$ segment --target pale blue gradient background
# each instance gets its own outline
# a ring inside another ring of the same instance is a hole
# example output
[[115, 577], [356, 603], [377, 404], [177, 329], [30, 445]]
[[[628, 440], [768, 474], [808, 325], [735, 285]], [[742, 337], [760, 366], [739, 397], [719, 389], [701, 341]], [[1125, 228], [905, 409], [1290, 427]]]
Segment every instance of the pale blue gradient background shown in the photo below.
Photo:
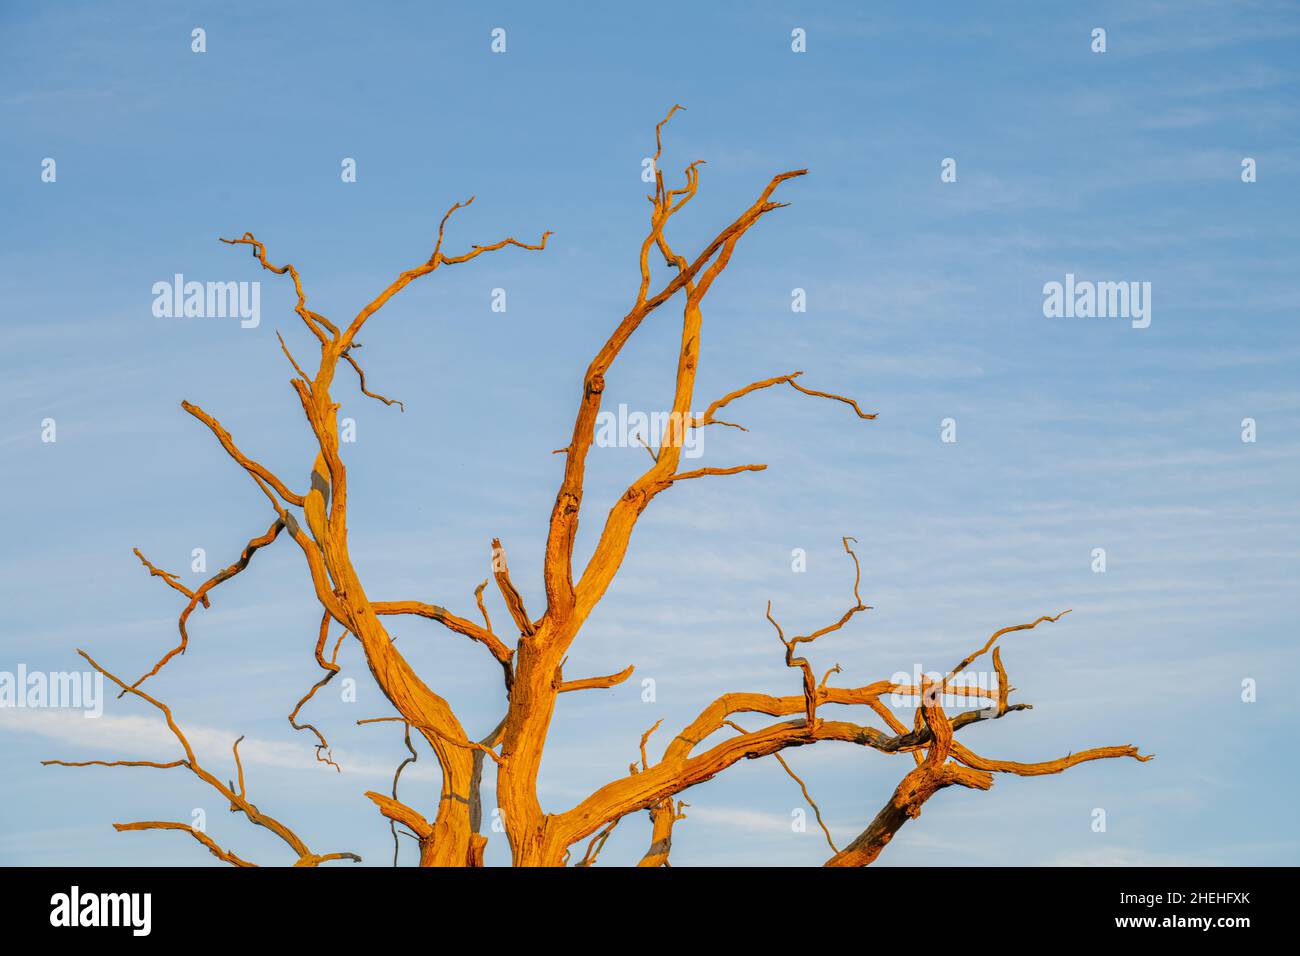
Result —
[[[400, 271], [426, 259], [438, 217], [455, 200], [480, 197], [449, 229], [449, 248], [556, 230], [546, 253], [504, 252], [419, 282], [389, 304], [362, 337], [371, 387], [407, 402], [405, 415], [359, 396], [349, 371], [335, 389], [360, 436], [349, 448], [352, 550], [372, 597], [429, 599], [469, 616], [497, 534], [532, 611], [541, 612], [539, 557], [585, 364], [631, 300], [647, 211], [639, 162], [653, 147], [653, 126], [675, 101], [689, 106], [667, 129], [665, 169], [706, 158], [700, 196], [672, 227], [678, 249], [697, 248], [783, 168], [812, 169], [780, 194], [793, 203], [753, 228], [707, 302], [697, 406], [752, 380], [803, 368], [808, 385], [856, 395], [878, 420], [783, 390], [752, 396], [732, 410], [751, 432], [708, 432], [703, 464], [767, 461], [767, 473], [681, 485], [645, 514], [620, 578], [572, 651], [568, 677], [638, 667], [626, 686], [562, 697], [542, 778], [544, 805], [557, 812], [628, 768], [642, 731], [663, 717], [658, 747], [722, 690], [797, 691], [761, 612], [770, 597], [787, 628], [801, 632], [834, 620], [847, 605], [851, 579], [838, 537], [857, 536], [870, 612], [816, 646], [812, 659], [856, 686], [915, 666], [946, 669], [998, 627], [1073, 606], [1063, 623], [1009, 638], [1004, 656], [1029, 712], [969, 730], [964, 741], [992, 758], [1045, 759], [1094, 745], [1136, 742], [1159, 759], [1086, 764], [1064, 775], [939, 794], [883, 855], [882, 864], [1134, 863], [1275, 864], [1300, 862], [1289, 740], [1298, 720], [1295, 579], [1300, 565], [1300, 334], [1297, 330], [1297, 7], [1282, 3], [941, 4], [672, 4], [611, 8], [501, 4], [471, 12], [446, 4], [5, 4], [0, 19], [4, 351], [0, 352], [0, 669], [70, 669], [81, 646], [124, 675], [136, 675], [174, 641], [178, 596], [142, 571], [131, 547], [190, 580], [189, 550], [204, 546], [215, 570], [270, 523], [265, 499], [178, 401], [198, 401], [292, 486], [304, 486], [313, 454], [274, 330], [306, 361], [310, 340], [290, 310], [292, 286], [214, 239], [250, 230], [301, 271], [315, 309], [343, 322]], [[283, 718], [319, 674], [310, 658], [319, 616], [297, 550], [277, 544], [191, 620], [192, 648], [155, 681], [213, 770], [230, 774], [229, 741], [244, 733], [251, 798], [296, 827], [317, 851], [354, 850], [380, 866], [392, 856], [388, 828], [360, 793], [384, 788], [404, 751], [396, 729], [352, 722], [389, 713], [353, 645], [340, 658], [361, 699], [344, 705], [332, 685], [306, 714], [329, 733], [346, 774], [322, 768]], [[99, 725], [67, 714], [0, 711], [0, 863], [218, 865], [183, 834], [114, 834], [111, 821], [188, 818], [200, 806], [220, 843], [261, 862], [289, 862], [288, 853], [182, 771], [40, 768], [41, 757], [171, 759], [176, 752], [148, 707], [112, 698]], [[773, 760], [746, 762], [687, 794], [691, 815], [675, 832], [674, 864], [815, 864], [829, 853], [818, 830], [790, 832], [799, 790]], [[501, 715], [500, 670], [480, 648], [425, 621], [393, 622], [401, 647], [479, 736]], [[840, 744], [790, 752], [843, 843], [886, 801], [910, 761]], [[669, 400], [679, 313], [668, 306], [646, 325], [611, 373], [606, 407], [661, 408]], [[1041, 286], [1065, 275], [1153, 282], [1153, 324], [1043, 318]], [[178, 272], [197, 280], [261, 280], [263, 324], [152, 318], [150, 286]], [[595, 450], [580, 547], [589, 548], [609, 503], [646, 462], [641, 449]], [[647, 847], [649, 824], [638, 814], [615, 831], [601, 862], [630, 863]], [[403, 800], [432, 814], [437, 784], [427, 751], [403, 784]], [[508, 29], [509, 53], [488, 53], [493, 26]], [[1109, 53], [1089, 52], [1089, 31], [1108, 28]], [[358, 159], [359, 183], [339, 182], [342, 157]], [[959, 182], [940, 184], [939, 162], [957, 157]], [[190, 53], [191, 27], [208, 29], [208, 53]], [[958, 444], [939, 442], [940, 419], [958, 420]], [[1241, 157], [1258, 159], [1259, 182], [1240, 182]], [[792, 27], [808, 29], [807, 54], [789, 52]], [[791, 288], [808, 289], [808, 313], [790, 313]], [[1092, 548], [1108, 549], [1109, 573], [1090, 573]], [[793, 547], [808, 549], [808, 574], [790, 573]], [[1258, 419], [1259, 443], [1240, 442], [1243, 417]], [[58, 159], [58, 184], [38, 180], [45, 156]], [[488, 310], [496, 286], [508, 288], [508, 314]], [[58, 420], [58, 444], [39, 442], [44, 417]], [[1243, 678], [1259, 681], [1258, 703], [1239, 701]], [[489, 861], [506, 859], [504, 835], [491, 834]], [[639, 679], [657, 681], [657, 702], [641, 702]], [[1107, 833], [1089, 828], [1096, 807], [1108, 811]]]

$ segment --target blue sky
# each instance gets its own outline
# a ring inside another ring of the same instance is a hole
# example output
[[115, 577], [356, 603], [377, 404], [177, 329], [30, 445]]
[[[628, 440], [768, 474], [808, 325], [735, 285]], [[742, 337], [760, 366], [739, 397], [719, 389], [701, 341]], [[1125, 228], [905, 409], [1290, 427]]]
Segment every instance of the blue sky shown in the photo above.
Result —
[[[438, 217], [456, 200], [479, 197], [448, 229], [450, 248], [555, 230], [545, 253], [507, 251], [418, 282], [392, 301], [361, 337], [370, 387], [405, 401], [405, 413], [362, 398], [344, 376], [336, 390], [359, 435], [349, 447], [352, 552], [372, 597], [425, 599], [468, 615], [498, 535], [529, 607], [541, 609], [540, 553], [585, 365], [631, 301], [648, 212], [640, 165], [669, 106], [686, 105], [666, 129], [664, 171], [704, 158], [700, 196], [672, 225], [678, 249], [698, 248], [784, 168], [811, 168], [781, 192], [792, 204], [755, 226], [707, 300], [697, 406], [755, 379], [804, 369], [808, 386], [855, 395], [879, 419], [860, 423], [844, 407], [773, 389], [734, 407], [749, 432], [707, 431], [702, 464], [768, 463], [766, 473], [687, 483], [661, 496], [644, 516], [619, 578], [572, 650], [566, 677], [637, 668], [627, 685], [561, 697], [541, 781], [544, 805], [557, 812], [624, 772], [650, 724], [679, 729], [721, 691], [798, 692], [762, 612], [767, 601], [799, 633], [832, 621], [849, 605], [851, 578], [839, 536], [857, 537], [868, 611], [812, 653], [851, 686], [919, 668], [947, 670], [997, 628], [1073, 607], [1064, 621], [1009, 638], [1003, 655], [1027, 712], [969, 730], [965, 743], [988, 757], [1035, 761], [1102, 744], [1137, 743], [1157, 760], [1091, 762], [1056, 778], [1000, 778], [992, 792], [944, 791], [890, 845], [879, 864], [1296, 864], [1300, 846], [1282, 737], [1298, 720], [1295, 579], [1300, 566], [1300, 332], [1296, 332], [1298, 9], [1286, 3], [945, 4], [663, 4], [629, 7], [403, 4], [6, 4], [0, 15], [2, 257], [0, 671], [77, 669], [77, 646], [125, 676], [145, 669], [174, 639], [179, 596], [143, 572], [131, 547], [192, 583], [191, 549], [223, 567], [271, 520], [263, 497], [178, 402], [197, 401], [291, 486], [303, 485], [313, 457], [274, 331], [308, 355], [289, 286], [215, 238], [251, 231], [300, 270], [314, 308], [340, 322], [429, 252]], [[390, 834], [361, 792], [385, 788], [405, 750], [394, 728], [353, 723], [389, 713], [354, 644], [339, 659], [359, 684], [355, 704], [328, 689], [308, 709], [346, 771], [324, 769], [284, 717], [317, 676], [311, 656], [319, 614], [298, 553], [278, 544], [191, 619], [191, 649], [153, 682], [214, 772], [230, 774], [229, 743], [242, 733], [251, 797], [318, 848], [391, 863]], [[289, 862], [280, 848], [181, 771], [41, 768], [41, 758], [174, 759], [175, 748], [147, 706], [113, 698], [97, 722], [69, 711], [0, 709], [0, 863], [220, 865], [183, 835], [114, 833], [111, 822], [207, 815], [214, 839], [259, 863]], [[800, 791], [773, 760], [745, 762], [691, 793], [674, 841], [673, 864], [816, 865], [829, 854], [819, 830], [792, 831]], [[841, 846], [869, 821], [911, 763], [845, 744], [791, 752]], [[500, 670], [480, 649], [422, 620], [393, 625], [409, 658], [479, 736], [501, 716]], [[679, 313], [665, 306], [616, 363], [605, 403], [653, 411], [670, 401]], [[179, 272], [199, 281], [262, 281], [262, 323], [153, 317], [151, 286]], [[1152, 283], [1152, 323], [1043, 317], [1043, 288], [1066, 277]], [[580, 552], [645, 456], [641, 448], [593, 449]], [[601, 862], [631, 863], [646, 850], [650, 826], [641, 814], [616, 829]], [[404, 775], [403, 800], [433, 812], [437, 773], [428, 752]], [[488, 862], [506, 860], [504, 834], [489, 834]], [[507, 53], [489, 52], [492, 28], [507, 30]], [[192, 28], [207, 29], [207, 53], [190, 52]], [[507, 312], [490, 311], [492, 288], [508, 290]], [[340, 181], [342, 158], [357, 160], [357, 183]], [[1092, 28], [1107, 29], [1107, 52], [1090, 51]], [[807, 550], [807, 573], [791, 573], [792, 549]], [[790, 51], [793, 28], [807, 30], [807, 53]], [[793, 288], [807, 290], [807, 313], [790, 311]], [[957, 182], [940, 182], [944, 158], [957, 159]], [[956, 420], [957, 442], [940, 441], [942, 419]], [[1092, 572], [1092, 549], [1106, 548], [1107, 572]], [[44, 158], [57, 160], [57, 182], [40, 181]], [[1257, 182], [1241, 182], [1244, 157], [1257, 161]], [[57, 442], [41, 442], [43, 419], [57, 421]]]

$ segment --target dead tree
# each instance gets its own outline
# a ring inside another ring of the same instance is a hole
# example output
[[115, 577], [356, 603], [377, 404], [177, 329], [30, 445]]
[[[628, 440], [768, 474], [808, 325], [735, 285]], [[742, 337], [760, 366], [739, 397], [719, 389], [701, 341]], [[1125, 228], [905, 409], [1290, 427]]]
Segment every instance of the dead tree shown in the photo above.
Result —
[[[534, 617], [512, 581], [500, 541], [492, 540], [492, 575], [510, 621], [498, 634], [483, 601], [488, 579], [474, 592], [482, 623], [419, 599], [375, 600], [361, 580], [348, 553], [348, 475], [340, 447], [334, 376], [343, 362], [356, 373], [361, 393], [391, 406], [396, 402], [369, 390], [354, 351], [358, 334], [389, 300], [416, 279], [503, 249], [544, 250], [549, 231], [533, 245], [509, 238], [454, 255], [444, 250], [444, 232], [453, 214], [474, 200], [454, 204], [441, 220], [429, 259], [400, 274], [343, 328], [310, 307], [295, 266], [271, 264], [265, 245], [250, 233], [221, 242], [248, 248], [263, 268], [292, 280], [297, 297], [294, 310], [320, 349], [315, 373], [305, 371], [280, 336], [280, 345], [295, 374], [290, 380], [319, 448], [301, 494], [245, 452], [216, 418], [191, 402], [181, 407], [204, 425], [265, 496], [273, 514], [267, 530], [251, 539], [238, 559], [193, 591], [136, 552], [145, 567], [188, 600], [179, 618], [179, 642], [130, 685], [84, 656], [123, 690], [159, 708], [185, 755], [171, 762], [89, 761], [74, 763], [188, 769], [214, 788], [237, 810], [281, 837], [307, 866], [353, 854], [314, 855], [289, 829], [248, 802], [241, 764], [238, 783], [225, 784], [203, 769], [167, 708], [140, 688], [188, 646], [187, 620], [216, 586], [245, 570], [256, 553], [284, 536], [299, 548], [322, 613], [314, 654], [323, 676], [289, 714], [292, 727], [312, 733], [319, 760], [332, 764], [326, 739], [315, 726], [297, 721], [302, 708], [338, 671], [338, 647], [349, 634], [359, 642], [372, 675], [396, 714], [379, 720], [402, 724], [413, 760], [412, 732], [435, 754], [442, 780], [437, 806], [423, 811], [398, 800], [395, 777], [393, 794], [366, 793], [396, 833], [399, 825], [419, 841], [421, 866], [481, 866], [486, 838], [480, 831], [482, 774], [489, 760], [514, 865], [564, 865], [578, 844], [588, 841], [579, 865], [592, 865], [614, 826], [630, 814], [648, 811], [652, 832], [642, 866], [667, 865], [674, 824], [683, 817], [682, 794], [744, 759], [772, 756], [800, 786], [834, 851], [827, 866], [867, 865], [935, 792], [953, 785], [987, 791], [998, 772], [1027, 776], [1058, 773], [1082, 762], [1117, 756], [1146, 760], [1133, 745], [1096, 748], [1038, 764], [987, 759], [957, 742], [956, 733], [971, 723], [999, 719], [1030, 706], [1013, 703], [997, 640], [1009, 633], [1060, 620], [1060, 614], [1000, 629], [941, 679], [917, 687], [881, 680], [855, 687], [832, 686], [837, 665], [818, 678], [802, 650], [868, 609], [859, 595], [860, 569], [848, 537], [842, 542], [855, 571], [852, 603], [837, 621], [805, 635], [787, 636], [768, 605], [767, 616], [802, 686], [790, 696], [732, 692], [720, 696], [670, 740], [656, 761], [646, 753], [657, 724], [641, 738], [639, 763], [568, 809], [546, 811], [538, 800], [537, 779], [559, 695], [617, 685], [633, 671], [568, 680], [561, 667], [587, 619], [618, 574], [639, 517], [655, 498], [682, 483], [764, 470], [762, 463], [678, 470], [689, 430], [741, 425], [716, 417], [734, 402], [756, 391], [785, 385], [798, 394], [843, 404], [862, 420], [873, 419], [853, 399], [805, 387], [796, 371], [744, 385], [713, 401], [699, 418], [692, 415], [703, 302], [748, 230], [785, 204], [772, 198], [780, 186], [807, 173], [801, 168], [774, 175], [756, 199], [694, 256], [681, 255], [671, 244], [665, 228], [698, 194], [701, 161], [686, 166], [683, 185], [669, 189], [659, 168], [662, 129], [677, 107], [656, 127], [655, 176], [648, 232], [639, 244], [639, 286], [630, 307], [586, 368], [569, 444], [563, 448], [563, 474], [550, 518], [541, 571], [546, 607]], [[647, 318], [672, 301], [682, 306], [682, 333], [670, 415], [649, 467], [619, 497], [607, 515], [590, 559], [575, 569], [574, 550], [588, 460], [607, 377], [620, 353]], [[850, 742], [887, 754], [910, 754], [913, 765], [865, 830], [842, 850], [837, 849], [806, 787], [781, 756], [784, 750], [832, 740]], [[420, 616], [480, 645], [501, 667], [505, 705], [501, 722], [483, 737], [471, 736], [446, 701], [415, 672], [388, 635], [385, 617]], [[998, 679], [997, 689], [958, 687], [954, 678], [990, 650]], [[117, 825], [118, 829], [186, 829], [222, 861], [251, 866], [186, 824], [153, 821]], [[884, 726], [823, 718], [818, 709], [827, 704], [863, 707]], [[949, 717], [942, 698], [954, 693], [988, 699], [987, 706]], [[900, 693], [920, 700], [909, 727], [885, 699]], [[670, 277], [660, 285], [652, 281], [652, 262], [662, 258]], [[780, 718], [764, 726], [743, 727], [738, 721], [758, 717]]]

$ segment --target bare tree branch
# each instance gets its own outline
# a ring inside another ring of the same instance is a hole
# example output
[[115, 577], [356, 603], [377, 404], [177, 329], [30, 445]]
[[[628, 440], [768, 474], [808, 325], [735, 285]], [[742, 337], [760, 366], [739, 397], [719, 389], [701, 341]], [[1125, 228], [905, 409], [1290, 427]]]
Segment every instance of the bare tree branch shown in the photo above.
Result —
[[[238, 753], [238, 739], [233, 749], [238, 775], [238, 788], [224, 784], [200, 764], [188, 740], [176, 722], [169, 707], [143, 691], [131, 686], [101, 666], [83, 650], [77, 652], [97, 671], [125, 691], [143, 700], [161, 712], [170, 731], [180, 745], [185, 755], [184, 759], [164, 763], [140, 761], [84, 761], [80, 762], [44, 761], [45, 765], [78, 766], [143, 766], [161, 769], [184, 767], [230, 802], [231, 810], [241, 812], [249, 821], [274, 833], [297, 854], [296, 866], [314, 866], [323, 861], [344, 858], [359, 862], [361, 858], [351, 853], [316, 856], [291, 829], [278, 820], [261, 811], [247, 799], [243, 769]], [[221, 859], [238, 866], [251, 865], [218, 847], [215, 843], [187, 825], [151, 821], [131, 824], [114, 824], [118, 830], [168, 829], [186, 829]]]
[[[246, 568], [256, 552], [274, 541], [285, 525], [277, 518], [263, 535], [251, 539], [235, 562], [204, 582], [197, 590], [192, 592], [168, 578], [165, 572], [157, 572], [135, 548], [135, 553], [151, 572], [163, 576], [167, 583], [189, 596], [189, 602], [179, 617], [178, 626], [180, 637], [179, 643], [160, 658], [151, 670], [139, 678], [132, 686], [137, 687], [149, 678], [155, 675], [176, 655], [185, 653], [189, 640], [186, 625], [190, 615], [201, 602], [205, 608], [210, 607], [209, 592], [218, 585], [233, 577]], [[118, 697], [124, 696], [125, 690]]]

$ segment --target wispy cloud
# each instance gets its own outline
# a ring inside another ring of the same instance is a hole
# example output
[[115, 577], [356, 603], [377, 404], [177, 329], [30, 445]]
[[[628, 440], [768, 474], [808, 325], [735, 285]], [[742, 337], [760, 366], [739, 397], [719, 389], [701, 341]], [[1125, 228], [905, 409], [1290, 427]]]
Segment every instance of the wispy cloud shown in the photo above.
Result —
[[[8, 733], [40, 736], [63, 748], [64, 752], [52, 753], [48, 759], [79, 760], [147, 760], [166, 762], [185, 756], [182, 747], [160, 719], [111, 715], [89, 718], [74, 710], [0, 707], [0, 728]], [[260, 766], [315, 773], [335, 773], [334, 769], [316, 760], [314, 747], [306, 741], [298, 745], [245, 736], [240, 746], [240, 758], [246, 767]], [[201, 725], [181, 728], [203, 766], [233, 766], [231, 748], [240, 733]], [[347, 773], [391, 778], [394, 768], [345, 751], [334, 751], [333, 757]], [[437, 779], [434, 768], [415, 764], [402, 774], [413, 779]]]

